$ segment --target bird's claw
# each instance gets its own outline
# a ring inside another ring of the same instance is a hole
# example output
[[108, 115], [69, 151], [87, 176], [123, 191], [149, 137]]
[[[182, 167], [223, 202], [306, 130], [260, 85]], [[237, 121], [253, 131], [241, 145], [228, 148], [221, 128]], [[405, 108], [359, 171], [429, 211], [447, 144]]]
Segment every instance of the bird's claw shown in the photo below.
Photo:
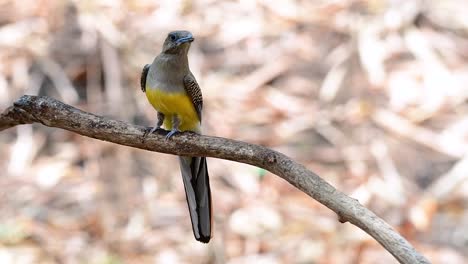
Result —
[[156, 126], [152, 128], [149, 132], [149, 134], [151, 134], [160, 129], [162, 128], [160, 126]]
[[172, 130], [166, 135], [165, 139], [168, 140], [175, 134], [181, 132], [178, 130]]
[[145, 131], [143, 135], [143, 139], [144, 138], [149, 134], [151, 134], [158, 130], [162, 129], [161, 128], [160, 126], [155, 126], [157, 127], [154, 127], [150, 129], [149, 128], [145, 129]]

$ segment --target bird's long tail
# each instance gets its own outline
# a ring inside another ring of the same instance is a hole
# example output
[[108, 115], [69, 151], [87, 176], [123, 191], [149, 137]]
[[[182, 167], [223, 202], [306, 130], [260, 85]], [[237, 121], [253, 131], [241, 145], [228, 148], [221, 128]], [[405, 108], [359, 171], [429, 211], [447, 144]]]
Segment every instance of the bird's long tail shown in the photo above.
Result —
[[204, 243], [208, 243], [212, 234], [212, 209], [211, 192], [209, 182], [209, 178], [206, 159], [205, 157], [179, 157], [180, 166], [190, 215], [192, 224], [193, 232], [196, 239], [197, 240]]

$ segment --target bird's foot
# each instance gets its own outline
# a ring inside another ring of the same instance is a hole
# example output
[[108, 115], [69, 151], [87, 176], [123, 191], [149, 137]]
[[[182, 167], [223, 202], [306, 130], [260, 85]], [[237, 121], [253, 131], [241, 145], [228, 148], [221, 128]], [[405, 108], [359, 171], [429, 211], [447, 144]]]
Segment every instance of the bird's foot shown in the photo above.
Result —
[[175, 134], [180, 132], [180, 130], [176, 129], [171, 130], [166, 136], [165, 139], [168, 140], [174, 135], [175, 135]]
[[143, 138], [144, 138], [149, 134], [151, 134], [158, 130], [163, 129], [159, 126], [155, 126], [157, 127], [152, 127], [150, 130], [150, 127], [146, 128], [144, 134], [143, 133]]
[[158, 130], [162, 129], [161, 128], [160, 126], [156, 126], [152, 128], [149, 132], [149, 134], [151, 134]]

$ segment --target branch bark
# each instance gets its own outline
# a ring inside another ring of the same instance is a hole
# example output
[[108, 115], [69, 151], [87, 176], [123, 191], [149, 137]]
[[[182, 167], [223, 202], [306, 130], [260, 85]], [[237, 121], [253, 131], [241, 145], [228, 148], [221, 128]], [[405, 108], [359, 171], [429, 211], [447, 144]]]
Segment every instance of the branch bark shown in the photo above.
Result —
[[399, 234], [388, 224], [362, 205], [356, 200], [339, 191], [317, 175], [279, 152], [261, 146], [223, 138], [200, 135], [193, 133], [184, 133], [176, 135], [169, 140], [164, 140], [165, 132], [159, 131], [144, 137], [145, 127], [133, 125], [120, 121], [112, 120], [83, 111], [49, 97], [25, 96], [20, 98], [0, 115], [0, 131], [22, 124], [40, 123], [46, 126], [59, 128], [74, 132], [81, 135], [118, 144], [152, 151], [176, 155], [203, 156], [224, 159], [248, 164], [263, 168], [279, 176], [327, 207], [337, 214], [341, 223], [350, 222], [365, 231], [375, 239], [401, 263], [430, 263], [427, 259], [415, 250], [410, 243]]

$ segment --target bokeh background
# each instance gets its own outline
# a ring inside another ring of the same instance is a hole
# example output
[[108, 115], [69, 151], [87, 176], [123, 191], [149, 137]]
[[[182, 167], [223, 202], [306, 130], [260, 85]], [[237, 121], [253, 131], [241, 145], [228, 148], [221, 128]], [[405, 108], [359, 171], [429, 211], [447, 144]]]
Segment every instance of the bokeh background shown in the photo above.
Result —
[[[285, 153], [320, 175], [340, 190], [358, 200], [392, 225], [434, 263], [468, 263], [468, 5], [466, 1], [342, 0], [331, 1], [201, 0], [64, 1], [2, 0], [0, 4], [0, 110], [4, 109], [23, 94], [51, 96], [90, 112], [140, 125], [153, 126], [157, 116], [140, 90], [139, 79], [142, 67], [153, 60], [168, 32], [175, 29], [191, 30], [196, 38], [190, 52], [191, 68], [202, 87], [204, 98], [204, 133], [263, 145]], [[139, 150], [82, 137], [72, 133], [35, 124], [17, 127], [0, 132], [0, 263], [393, 263], [397, 262], [369, 236], [350, 224], [340, 224], [335, 214], [274, 175], [253, 166], [209, 158], [215, 217], [215, 236], [209, 245], [199, 244], [193, 237], [177, 160], [173, 156]]]

